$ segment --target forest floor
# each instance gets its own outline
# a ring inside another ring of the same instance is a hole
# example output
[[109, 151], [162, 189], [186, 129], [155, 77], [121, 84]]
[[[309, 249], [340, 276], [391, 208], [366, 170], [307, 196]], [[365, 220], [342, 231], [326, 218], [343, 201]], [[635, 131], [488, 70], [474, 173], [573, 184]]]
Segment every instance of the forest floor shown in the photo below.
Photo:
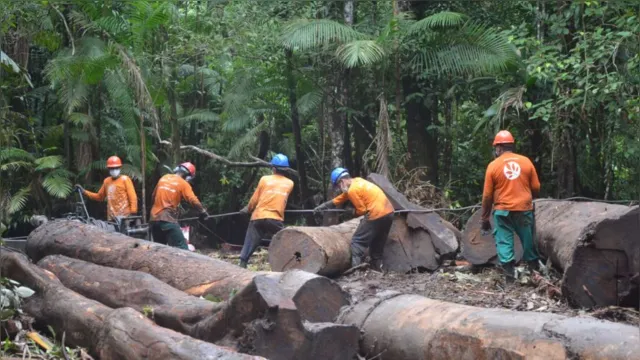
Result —
[[[517, 268], [520, 274], [518, 282], [505, 286], [501, 271], [495, 267], [474, 268], [459, 261], [457, 265], [444, 266], [432, 273], [427, 272], [407, 274], [389, 273], [384, 274], [367, 269], [356, 271], [348, 275], [334, 279], [351, 295], [353, 304], [359, 302], [368, 297], [388, 290], [420, 295], [433, 299], [486, 308], [502, 308], [512, 310], [552, 313], [569, 316], [590, 316], [600, 319], [636, 325], [640, 322], [640, 313], [634, 309], [615, 307], [610, 307], [593, 310], [588, 310], [571, 308], [561, 296], [560, 287], [560, 275], [552, 271], [547, 278], [536, 272], [530, 273], [523, 267]], [[256, 271], [270, 271], [267, 249], [260, 249], [251, 258], [249, 269]], [[239, 257], [237, 250], [228, 248], [218, 251], [207, 252], [209, 256], [233, 263], [238, 265]]]

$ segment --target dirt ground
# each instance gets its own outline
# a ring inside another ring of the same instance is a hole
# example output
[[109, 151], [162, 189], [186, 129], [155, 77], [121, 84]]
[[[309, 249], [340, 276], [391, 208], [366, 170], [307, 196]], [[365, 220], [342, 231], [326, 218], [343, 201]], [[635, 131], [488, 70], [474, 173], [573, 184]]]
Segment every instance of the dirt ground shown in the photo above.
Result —
[[[345, 276], [335, 279], [352, 297], [352, 302], [356, 303], [379, 292], [390, 290], [420, 295], [433, 299], [486, 308], [501, 308], [513, 310], [554, 313], [569, 316], [587, 315], [601, 319], [638, 325], [640, 320], [640, 313], [634, 309], [611, 307], [593, 310], [575, 309], [570, 307], [561, 296], [559, 274], [552, 271], [546, 276], [536, 272], [530, 272], [524, 267], [518, 267], [519, 281], [513, 284], [505, 285], [500, 270], [494, 267], [474, 268], [461, 261], [433, 272], [406, 274], [388, 273], [384, 274], [367, 269], [358, 270]], [[249, 269], [256, 271], [270, 271], [267, 249], [260, 249], [251, 258]], [[228, 248], [217, 251], [209, 252], [209, 256], [233, 263], [238, 264], [238, 249]]]

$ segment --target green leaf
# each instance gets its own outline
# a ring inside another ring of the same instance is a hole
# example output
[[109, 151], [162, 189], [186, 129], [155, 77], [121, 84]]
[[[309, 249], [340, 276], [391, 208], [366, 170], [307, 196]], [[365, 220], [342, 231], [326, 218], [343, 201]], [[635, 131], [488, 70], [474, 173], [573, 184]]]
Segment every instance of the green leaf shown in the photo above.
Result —
[[339, 47], [336, 52], [336, 55], [347, 68], [354, 68], [354, 67], [370, 65], [381, 61], [385, 55], [383, 48], [373, 40], [359, 40], [350, 42]]
[[50, 173], [45, 176], [42, 181], [42, 185], [48, 194], [54, 197], [61, 198], [65, 198], [72, 193], [72, 184], [69, 178], [70, 173], [63, 171], [58, 171], [62, 169], [58, 169], [58, 170]]
[[312, 49], [324, 45], [334, 43], [346, 43], [352, 41], [364, 39], [366, 35], [362, 34], [350, 27], [335, 21], [324, 19], [315, 20], [303, 19], [299, 19], [288, 24], [285, 28], [281, 38], [282, 43], [286, 48], [304, 50]]
[[192, 110], [189, 114], [177, 119], [181, 122], [188, 122], [192, 121], [203, 122], [215, 122], [219, 120], [219, 114], [206, 110], [200, 109]]
[[55, 169], [59, 167], [63, 164], [63, 159], [61, 156], [55, 155], [51, 155], [53, 156], [47, 156], [36, 159], [35, 162], [36, 166], [35, 170], [37, 171], [41, 171], [47, 169]]
[[30, 192], [30, 187], [24, 187], [17, 192], [11, 195], [7, 208], [7, 212], [10, 214], [13, 214], [22, 210], [26, 206]]
[[27, 298], [35, 294], [35, 291], [29, 288], [24, 286], [20, 286], [14, 290], [16, 294], [22, 298]]
[[408, 28], [407, 33], [409, 35], [416, 35], [414, 34], [429, 32], [439, 28], [449, 28], [463, 25], [468, 17], [463, 14], [454, 12], [444, 11], [429, 16], [414, 23]]

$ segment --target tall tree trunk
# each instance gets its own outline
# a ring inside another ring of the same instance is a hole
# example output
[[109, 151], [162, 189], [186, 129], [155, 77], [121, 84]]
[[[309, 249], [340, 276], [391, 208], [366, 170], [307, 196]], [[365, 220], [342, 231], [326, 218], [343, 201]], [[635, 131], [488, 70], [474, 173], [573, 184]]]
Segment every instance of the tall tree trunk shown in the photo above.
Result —
[[330, 167], [332, 168], [343, 166], [344, 142], [344, 120], [337, 108], [338, 106], [335, 97], [337, 96], [338, 88], [339, 87], [333, 86], [331, 87], [332, 93], [328, 95], [326, 103], [328, 114], [330, 117], [328, 124], [328, 132], [331, 146], [330, 151]]
[[310, 201], [308, 186], [308, 181], [305, 166], [305, 154], [302, 149], [301, 129], [297, 104], [297, 85], [294, 77], [293, 56], [292, 50], [287, 49], [285, 52], [287, 63], [287, 79], [289, 91], [289, 99], [293, 132], [294, 134], [296, 157], [296, 161], [299, 179], [301, 202], [306, 203]]
[[451, 174], [453, 155], [453, 138], [452, 134], [455, 100], [454, 95], [445, 97], [443, 103], [444, 103], [445, 131], [444, 147], [443, 152], [443, 177], [442, 182], [447, 184], [451, 182]]
[[174, 66], [171, 73], [170, 81], [169, 81], [167, 94], [170, 105], [170, 113], [171, 135], [171, 158], [174, 166], [180, 162], [180, 145], [181, 141], [180, 136], [180, 129], [178, 121], [177, 106], [177, 95], [175, 91], [175, 83], [177, 80], [177, 70], [175, 66]]
[[[407, 122], [406, 120], [407, 142], [410, 158], [409, 164], [411, 168], [427, 168], [427, 174], [425, 180], [430, 181], [434, 185], [438, 185], [438, 139], [437, 132], [429, 129], [429, 127], [436, 124], [434, 120], [434, 114], [437, 120], [437, 99], [433, 93], [425, 94], [425, 98], [414, 96], [406, 102]], [[405, 94], [424, 93], [418, 84], [418, 80], [408, 76], [403, 78], [403, 88]]]
[[[340, 116], [343, 117], [344, 135], [344, 143], [343, 152], [344, 166], [349, 169], [353, 169], [353, 164], [351, 142], [351, 137], [349, 129], [349, 111], [347, 110], [350, 106], [349, 86], [350, 86], [351, 73], [349, 69], [343, 70], [343, 75], [340, 80], [341, 94], [340, 92], [343, 111]], [[345, 25], [352, 26], [355, 20], [355, 5], [354, 0], [345, 0], [344, 3], [343, 14]]]

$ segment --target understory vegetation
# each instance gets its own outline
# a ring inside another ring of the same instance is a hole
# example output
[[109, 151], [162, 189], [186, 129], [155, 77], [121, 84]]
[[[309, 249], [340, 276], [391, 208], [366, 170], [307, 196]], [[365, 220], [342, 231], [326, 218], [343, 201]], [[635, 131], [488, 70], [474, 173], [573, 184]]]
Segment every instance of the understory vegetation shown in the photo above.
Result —
[[[132, 177], [147, 212], [157, 179], [181, 161], [192, 161], [199, 169], [193, 187], [211, 214], [238, 210], [245, 204], [272, 155], [278, 151], [290, 156], [296, 188], [288, 203], [295, 208], [310, 208], [331, 194], [327, 178], [332, 167], [345, 166], [356, 176], [376, 172], [386, 174], [416, 201], [446, 207], [459, 207], [479, 202], [485, 168], [492, 157], [491, 139], [499, 129], [508, 128], [516, 137], [517, 151], [532, 158], [539, 172], [545, 196], [563, 198], [578, 195], [601, 199], [637, 199], [640, 193], [640, 6], [633, 0], [600, 1], [590, 0], [417, 1], [399, 0], [236, 1], [214, 0], [1, 0], [0, 7], [0, 221], [5, 235], [24, 235], [22, 226], [33, 213], [57, 217], [71, 209], [74, 182], [96, 190], [104, 179], [106, 157], [118, 154], [126, 164], [122, 171]], [[104, 204], [89, 204], [94, 217], [104, 217]]]

